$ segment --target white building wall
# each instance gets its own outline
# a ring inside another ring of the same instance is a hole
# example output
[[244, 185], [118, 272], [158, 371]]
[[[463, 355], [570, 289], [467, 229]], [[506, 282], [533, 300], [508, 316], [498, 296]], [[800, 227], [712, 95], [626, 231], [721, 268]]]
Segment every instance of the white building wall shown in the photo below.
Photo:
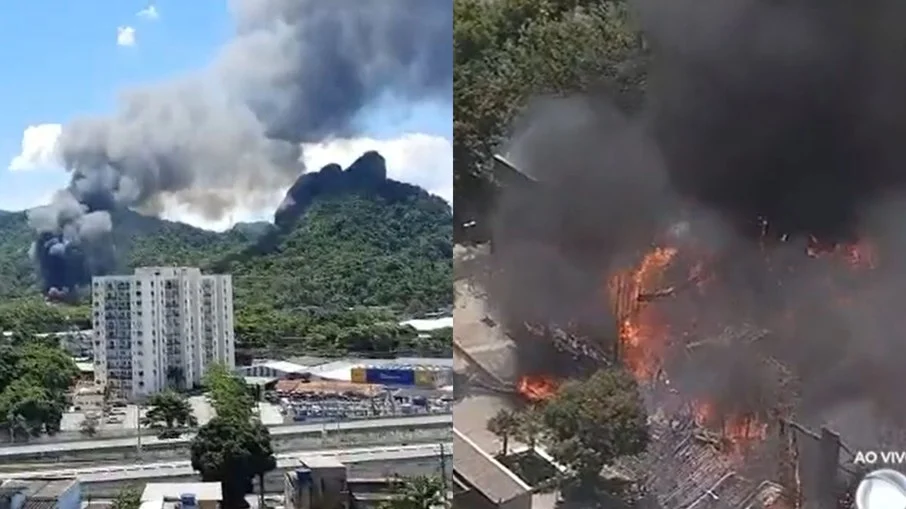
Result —
[[176, 267], [147, 267], [136, 269], [132, 276], [107, 276], [93, 278], [92, 288], [95, 361], [95, 378], [128, 398], [156, 393], [172, 383], [180, 387], [191, 387], [201, 383], [206, 367], [214, 362], [223, 363], [231, 368], [235, 367], [231, 276], [202, 275], [198, 268]]

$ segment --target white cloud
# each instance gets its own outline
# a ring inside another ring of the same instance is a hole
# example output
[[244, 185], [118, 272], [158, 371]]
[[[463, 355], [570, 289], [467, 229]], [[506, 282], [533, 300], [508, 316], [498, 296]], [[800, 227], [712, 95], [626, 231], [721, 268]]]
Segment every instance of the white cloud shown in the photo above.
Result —
[[417, 185], [436, 195], [452, 203], [453, 185], [452, 171], [453, 167], [452, 143], [445, 137], [418, 133], [411, 133], [394, 139], [378, 140], [367, 138], [337, 139], [322, 143], [303, 146], [304, 161], [309, 171], [315, 171], [327, 164], [334, 162], [346, 167], [364, 152], [370, 150], [375, 150], [382, 154], [387, 161], [388, 177], [397, 180]]
[[23, 134], [20, 153], [12, 159], [8, 166], [10, 171], [24, 171], [58, 166], [56, 155], [57, 140], [61, 133], [62, 128], [61, 124], [49, 124], [32, 125], [26, 128]]
[[149, 4], [147, 7], [137, 12], [137, 17], [148, 20], [157, 20], [159, 17], [159, 13], [157, 10], [155, 5]]
[[[412, 132], [398, 138], [381, 140], [367, 138], [337, 139], [317, 144], [304, 145], [303, 159], [309, 171], [317, 171], [326, 164], [337, 163], [345, 168], [365, 151], [376, 150], [386, 158], [389, 178], [417, 185], [452, 203], [452, 170], [453, 162], [451, 141], [443, 137]], [[218, 220], [210, 220], [182, 205], [175, 199], [165, 199], [163, 216], [168, 219], [181, 221], [204, 228], [221, 231], [230, 227], [237, 222], [271, 220], [273, 213], [285, 194], [285, 188], [274, 192], [270, 200], [259, 201], [256, 207], [236, 207], [229, 215]], [[10, 170], [26, 170], [44, 168], [60, 168], [60, 163], [57, 156], [57, 141], [62, 129], [60, 124], [41, 124], [27, 127], [23, 135], [21, 153], [14, 157], [8, 166]]]
[[285, 190], [273, 191], [269, 200], [264, 200], [263, 206], [257, 207], [239, 205], [235, 207], [226, 215], [217, 219], [213, 219], [206, 217], [195, 210], [182, 204], [174, 197], [166, 197], [162, 199], [164, 211], [161, 215], [164, 219], [181, 222], [209, 230], [218, 231], [226, 231], [238, 222], [272, 221], [274, 212], [285, 195]]
[[128, 26], [121, 26], [117, 28], [117, 45], [122, 46], [133, 46], [136, 41], [136, 32], [134, 27]]
[[[303, 159], [308, 171], [316, 171], [327, 164], [336, 163], [345, 168], [366, 151], [376, 150], [387, 160], [388, 178], [417, 185], [452, 203], [453, 185], [452, 170], [453, 166], [452, 147], [451, 141], [443, 137], [413, 132], [394, 139], [382, 140], [368, 138], [336, 139], [322, 143], [303, 146]], [[210, 220], [170, 200], [165, 200], [165, 218], [180, 221], [210, 230], [223, 231], [237, 222], [260, 221], [271, 221], [275, 210], [285, 195], [285, 190], [273, 193], [272, 202], [260, 208], [236, 207], [229, 216], [216, 220]]]

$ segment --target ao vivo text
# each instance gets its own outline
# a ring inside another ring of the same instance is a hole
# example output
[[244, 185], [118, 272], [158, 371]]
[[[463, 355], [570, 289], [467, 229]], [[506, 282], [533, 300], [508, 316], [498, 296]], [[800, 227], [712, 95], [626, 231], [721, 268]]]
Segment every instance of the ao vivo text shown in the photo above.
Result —
[[853, 462], [854, 464], [869, 465], [883, 465], [906, 464], [906, 451], [858, 451], [855, 455]]

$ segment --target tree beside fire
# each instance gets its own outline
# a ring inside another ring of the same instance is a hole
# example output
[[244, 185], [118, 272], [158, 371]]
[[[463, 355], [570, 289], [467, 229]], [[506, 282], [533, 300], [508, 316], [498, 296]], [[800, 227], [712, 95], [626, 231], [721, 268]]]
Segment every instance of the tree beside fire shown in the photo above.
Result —
[[509, 452], [509, 441], [516, 433], [519, 427], [519, 421], [520, 417], [519, 413], [506, 408], [502, 408], [492, 417], [488, 420], [486, 425], [488, 430], [499, 438], [502, 444], [501, 455], [506, 456]]
[[620, 457], [639, 454], [645, 450], [649, 439], [646, 410], [635, 378], [624, 369], [607, 368], [598, 371], [588, 379], [566, 381], [548, 398], [519, 411], [503, 409], [488, 421], [488, 429], [499, 437], [503, 444], [502, 455], [506, 456], [511, 440], [519, 440], [531, 446], [537, 445], [546, 450], [557, 463], [567, 469], [562, 484], [575, 496], [593, 495], [602, 489], [601, 471]]

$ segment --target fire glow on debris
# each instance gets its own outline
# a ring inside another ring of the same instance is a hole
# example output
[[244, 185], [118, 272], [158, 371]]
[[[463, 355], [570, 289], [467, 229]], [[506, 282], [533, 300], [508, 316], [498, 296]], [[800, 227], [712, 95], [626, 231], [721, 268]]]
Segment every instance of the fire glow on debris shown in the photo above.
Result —
[[521, 378], [518, 384], [517, 391], [524, 397], [530, 401], [537, 402], [545, 401], [550, 398], [555, 394], [559, 387], [558, 381], [551, 377], [543, 375], [528, 375]]
[[767, 438], [768, 427], [766, 423], [760, 421], [754, 416], [739, 415], [723, 416], [719, 415], [714, 405], [710, 401], [693, 400], [692, 406], [695, 423], [702, 427], [719, 431], [722, 437], [731, 444], [734, 452], [742, 454], [754, 444]]
[[[680, 251], [673, 247], [657, 246], [644, 255], [635, 267], [614, 273], [607, 278], [607, 299], [619, 326], [619, 360], [642, 386], [651, 386], [665, 382], [670, 383], [664, 366], [672, 341], [681, 341], [689, 335], [698, 336], [687, 330], [689, 323], [672, 323], [657, 301], [663, 297], [676, 298], [683, 290], [683, 286], [670, 286], [666, 271], [682, 273], [679, 260]], [[718, 434], [729, 455], [743, 457], [756, 445], [764, 441], [768, 435], [768, 423], [752, 413], [733, 413], [698, 395], [680, 394], [686, 400], [694, 421], [702, 428]], [[814, 242], [807, 245], [806, 254], [813, 258], [829, 258], [855, 270], [877, 268], [877, 258], [871, 244], [864, 242], [826, 247]], [[556, 394], [561, 382], [553, 376], [537, 374], [523, 377], [518, 384], [518, 392], [529, 402], [543, 402]], [[705, 283], [716, 277], [705, 256], [687, 261], [688, 253], [682, 252], [683, 262], [689, 264], [686, 284], [699, 292], [708, 292]]]
[[877, 267], [877, 257], [874, 248], [871, 243], [863, 241], [851, 244], [840, 244], [830, 247], [821, 246], [816, 239], [812, 237], [807, 248], [807, 254], [812, 257], [818, 258], [830, 255], [834, 256], [848, 264], [855, 269], [873, 269]]
[[[663, 314], [659, 313], [657, 303], [642, 302], [645, 295], [674, 295], [673, 288], [663, 292], [665, 273], [678, 254], [678, 249], [667, 247], [655, 247], [645, 255], [635, 268], [613, 275], [608, 282], [609, 296], [619, 324], [620, 360], [641, 385], [658, 383], [662, 377], [667, 379], [663, 369], [665, 353], [675, 332], [675, 324], [668, 323]], [[722, 438], [731, 444], [731, 451], [742, 455], [752, 445], [767, 438], [767, 424], [754, 415], [724, 415], [711, 401], [693, 400], [690, 403], [696, 423], [704, 428], [719, 432]], [[877, 267], [877, 260], [871, 245], [865, 242], [854, 244], [837, 245], [819, 250], [816, 242], [808, 247], [807, 254], [815, 258], [831, 256], [856, 269], [869, 269]], [[688, 277], [700, 291], [704, 289], [702, 276], [708, 271], [703, 261], [692, 264]]]

